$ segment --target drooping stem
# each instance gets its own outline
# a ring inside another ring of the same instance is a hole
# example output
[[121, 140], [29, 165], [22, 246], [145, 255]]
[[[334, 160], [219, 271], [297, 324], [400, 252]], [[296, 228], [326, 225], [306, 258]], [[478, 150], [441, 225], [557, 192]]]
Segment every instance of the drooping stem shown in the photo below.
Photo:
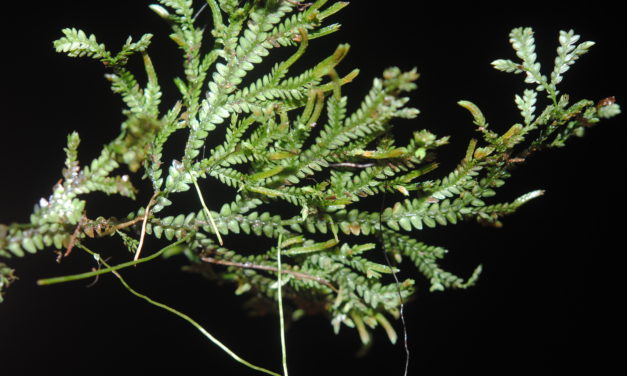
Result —
[[282, 273], [281, 254], [282, 232], [279, 235], [277, 250], [277, 281], [278, 303], [280, 322], [280, 333], [281, 345], [282, 361], [284, 376], [288, 376], [287, 360], [286, 349], [285, 337], [284, 316], [283, 308], [282, 291]]
[[273, 372], [262, 367], [257, 366], [243, 359], [212, 335], [197, 322], [187, 315], [165, 304], [156, 301], [147, 296], [142, 294], [131, 288], [128, 284], [116, 270], [117, 270], [107, 264], [104, 260], [100, 259], [99, 254], [92, 251], [80, 243], [76, 245], [96, 258], [110, 270], [119, 280], [126, 289], [134, 295], [146, 301], [151, 304], [170, 312], [188, 322], [198, 330], [213, 343], [238, 362], [254, 370], [275, 376], [281, 376], [280, 374]]
[[190, 174], [191, 177], [199, 198], [204, 211], [205, 216], [208, 218], [214, 231], [216, 235], [220, 245], [223, 245], [223, 241], [220, 233], [216, 225], [212, 215], [205, 203], [202, 193], [196, 179], [195, 174]]

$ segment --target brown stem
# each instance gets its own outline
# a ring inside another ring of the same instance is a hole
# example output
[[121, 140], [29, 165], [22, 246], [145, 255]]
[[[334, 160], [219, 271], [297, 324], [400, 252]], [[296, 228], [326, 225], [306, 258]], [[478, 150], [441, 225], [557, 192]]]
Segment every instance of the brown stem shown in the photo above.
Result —
[[[84, 214], [83, 214], [72, 234], [65, 253], [64, 252], [63, 257], [67, 257], [70, 255], [75, 244], [81, 228], [83, 223], [86, 218]], [[59, 258], [56, 260], [60, 260], [60, 256]]]
[[131, 226], [139, 222], [144, 220], [144, 216], [138, 216], [132, 220], [122, 223], [116, 225], [112, 227], [112, 229], [103, 233], [103, 237], [105, 235], [109, 235], [116, 231], [116, 230], [120, 230]]
[[146, 206], [143, 218], [142, 228], [140, 237], [140, 241], [137, 248], [134, 258], [136, 262], [139, 258], [143, 245], [146, 232], [146, 227], [148, 218], [150, 214], [150, 208], [155, 202], [155, 197], [159, 194], [159, 190], [153, 194], [153, 195]]
[[[278, 268], [270, 266], [260, 265], [248, 263], [241, 263], [230, 261], [217, 259], [210, 257], [201, 257], [202, 261], [214, 264], [237, 267], [247, 269], [252, 269], [263, 270], [267, 271], [278, 272]], [[312, 280], [328, 287], [334, 291], [334, 292], [339, 293], [339, 290], [332, 284], [328, 281], [320, 277], [318, 277], [305, 273], [282, 269], [281, 272], [285, 274], [290, 274], [297, 278], [302, 279]]]

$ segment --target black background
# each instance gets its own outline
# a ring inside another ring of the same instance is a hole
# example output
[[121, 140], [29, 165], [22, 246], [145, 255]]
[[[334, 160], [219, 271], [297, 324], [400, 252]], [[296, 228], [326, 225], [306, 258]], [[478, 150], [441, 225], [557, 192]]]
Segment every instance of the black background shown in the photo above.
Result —
[[[501, 374], [563, 375], [581, 369], [595, 372], [625, 365], [617, 359], [622, 347], [611, 342], [624, 338], [623, 310], [619, 304], [624, 296], [622, 272], [625, 160], [623, 152], [624, 115], [591, 129], [584, 140], [573, 140], [567, 148], [536, 156], [517, 171], [501, 197], [506, 200], [534, 189], [547, 189], [547, 193], [505, 220], [505, 227], [498, 230], [467, 224], [416, 234], [423, 240], [452, 249], [443, 266], [465, 276], [479, 263], [485, 267], [478, 285], [470, 290], [427, 293], [427, 284], [419, 277], [417, 298], [406, 307], [412, 375]], [[345, 25], [336, 36], [312, 42], [307, 56], [313, 59], [330, 54], [338, 42], [349, 42], [353, 48], [339, 69], [341, 74], [359, 66], [362, 74], [344, 93], [353, 97], [353, 105], [385, 67], [396, 64], [405, 70], [417, 66], [422, 76], [410, 103], [423, 111], [417, 120], [399, 124], [400, 134], [425, 127], [440, 135], [454, 135], [452, 143], [441, 150], [442, 174], [462, 158], [468, 139], [474, 135], [469, 114], [455, 103], [462, 98], [478, 103], [491, 124], [501, 131], [518, 120], [512, 94], [523, 92], [522, 78], [494, 71], [488, 63], [497, 58], [514, 58], [506, 37], [513, 26], [532, 26], [536, 31], [538, 53], [547, 73], [552, 66], [558, 31], [570, 28], [598, 45], [567, 73], [561, 89], [576, 99], [624, 98], [624, 61], [621, 56], [625, 34], [621, 13], [608, 1], [568, 7], [547, 2], [496, 6], [425, 2], [391, 1], [355, 1], [335, 18]], [[116, 136], [121, 119], [119, 98], [111, 94], [100, 63], [71, 59], [54, 52], [51, 44], [63, 27], [74, 26], [96, 34], [109, 48], [116, 49], [129, 34], [156, 33], [149, 51], [162, 81], [167, 105], [174, 99], [170, 77], [181, 74], [174, 45], [167, 38], [168, 27], [140, 1], [55, 1], [53, 6], [24, 1], [5, 11], [2, 26], [2, 110], [0, 144], [1, 177], [0, 222], [27, 221], [32, 205], [49, 194], [61, 171], [66, 134], [76, 129], [84, 140], [78, 154], [83, 163], [97, 155], [100, 145]], [[199, 371], [213, 375], [249, 375], [256, 374], [230, 359], [185, 322], [130, 295], [110, 276], [103, 277], [94, 287], [86, 288], [87, 281], [49, 287], [36, 287], [37, 278], [82, 272], [94, 263], [77, 251], [59, 266], [50, 252], [9, 261], [21, 279], [10, 288], [0, 309], [0, 373], [4, 375], [49, 375], [131, 370], [141, 374], [159, 370]], [[218, 287], [196, 275], [179, 272], [183, 260], [169, 260], [124, 272], [133, 287], [194, 317], [241, 356], [260, 365], [279, 371], [278, 321], [275, 316], [250, 318], [241, 308], [244, 298], [234, 297], [230, 286]], [[288, 334], [288, 356], [291, 375], [381, 374], [401, 376], [404, 362], [401, 345], [391, 346], [380, 329], [368, 357], [355, 358], [359, 345], [357, 334], [344, 328], [336, 337], [324, 317], [309, 317], [292, 325]], [[126, 201], [101, 195], [89, 209], [94, 214], [124, 215], [131, 207]], [[117, 263], [129, 256], [114, 252], [112, 262]], [[208, 11], [199, 16], [209, 22]]]

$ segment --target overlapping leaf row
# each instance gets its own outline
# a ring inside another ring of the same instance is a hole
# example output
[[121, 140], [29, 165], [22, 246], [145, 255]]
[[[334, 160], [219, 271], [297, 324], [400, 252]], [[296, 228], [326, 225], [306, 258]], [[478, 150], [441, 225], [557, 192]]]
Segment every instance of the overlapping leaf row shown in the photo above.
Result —
[[[129, 250], [135, 250], [146, 209], [142, 207], [123, 221], [112, 218], [88, 219], [82, 195], [97, 191], [134, 198], [135, 190], [127, 176], [110, 175], [123, 163], [133, 172], [143, 166], [156, 194], [146, 222], [146, 234], [170, 241], [189, 239], [184, 247], [176, 247], [193, 262], [204, 267], [213, 262], [214, 275], [237, 284], [237, 293], [253, 291], [273, 300], [276, 292], [276, 247], [281, 246], [286, 296], [304, 312], [327, 312], [336, 332], [342, 324], [356, 328], [364, 344], [369, 342], [369, 328], [383, 327], [393, 342], [397, 336], [384, 315], [398, 316], [399, 303], [413, 293], [413, 279], [396, 282], [386, 277], [399, 269], [372, 261], [375, 252], [386, 252], [399, 262], [409, 259], [431, 283], [431, 290], [469, 287], [479, 278], [480, 266], [465, 280], [446, 271], [437, 264], [447, 250], [417, 241], [406, 233], [470, 219], [500, 225], [499, 219], [543, 192], [535, 190], [509, 203], [486, 203], [507, 180], [511, 168], [539, 149], [562, 146], [573, 135], [581, 136], [586, 127], [621, 112], [612, 99], [595, 104], [585, 99], [569, 106], [569, 98], [556, 90], [564, 72], [593, 45], [589, 42], [579, 43], [573, 31], [561, 32], [555, 67], [548, 78], [540, 72], [532, 29], [513, 29], [509, 39], [521, 62], [500, 59], [492, 64], [501, 71], [525, 74], [525, 82], [535, 86], [514, 97], [523, 121], [501, 134], [491, 128], [479, 108], [467, 100], [458, 103], [470, 111], [482, 141], [471, 140], [466, 155], [455, 170], [440, 179], [421, 179], [438, 166], [427, 157], [447, 140], [424, 130], [414, 132], [407, 144], [399, 147], [389, 134], [395, 119], [413, 119], [419, 111], [408, 107], [405, 93], [415, 89], [416, 71], [386, 70], [353, 113], [347, 114], [348, 98], [341, 96], [342, 86], [357, 76], [357, 69], [342, 77], [335, 70], [348, 52], [348, 45], [340, 45], [331, 56], [299, 74], [290, 74], [291, 66], [305, 55], [311, 40], [337, 31], [339, 24], [323, 25], [323, 21], [344, 7], [347, 3], [319, 0], [306, 6], [300, 1], [264, 1], [241, 4], [233, 0], [208, 1], [213, 20], [213, 46], [203, 53], [207, 33], [197, 25], [192, 0], [161, 0], [150, 8], [172, 25], [172, 38], [182, 50], [185, 77], [174, 79], [182, 98], [161, 117], [161, 89], [147, 49], [152, 35], [146, 34], [135, 43], [130, 37], [117, 55], [110, 52], [92, 36], [75, 29], [66, 29], [54, 48], [73, 57], [91, 57], [113, 70], [107, 77], [125, 105], [121, 132], [88, 167], [80, 168], [77, 155], [78, 134], [69, 135], [62, 181], [53, 188], [52, 196], [37, 203], [29, 224], [0, 225], [0, 257], [22, 256], [49, 247], [60, 249], [87, 238], [119, 234]], [[176, 193], [189, 190], [193, 183], [202, 191], [212, 179], [237, 190], [234, 200], [222, 205], [218, 213], [204, 210], [161, 217], [158, 212], [177, 201]], [[298, 46], [292, 55], [246, 85], [242, 84], [273, 49], [284, 46]], [[283, 244], [267, 249], [230, 249], [228, 234], [264, 237]], [[188, 139], [179, 160], [163, 161], [163, 147], [175, 132], [188, 132]], [[143, 88], [124, 64], [135, 53], [142, 55], [147, 80]], [[379, 194], [387, 194], [394, 203], [380, 212], [359, 205], [360, 200]], [[224, 141], [199, 160], [200, 151], [218, 124], [226, 129]], [[12, 270], [0, 262], [0, 293], [14, 278]], [[538, 95], [545, 91], [550, 104], [537, 116]], [[277, 213], [274, 203], [282, 200], [292, 205], [294, 211]], [[378, 243], [360, 243], [360, 236], [375, 236]], [[216, 233], [227, 236], [224, 245]]]

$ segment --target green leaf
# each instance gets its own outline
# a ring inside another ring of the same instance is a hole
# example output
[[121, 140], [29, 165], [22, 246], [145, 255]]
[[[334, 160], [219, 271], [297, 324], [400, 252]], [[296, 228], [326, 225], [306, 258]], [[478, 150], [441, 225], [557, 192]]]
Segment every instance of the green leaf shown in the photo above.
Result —
[[283, 251], [283, 254], [290, 256], [292, 256], [310, 253], [322, 251], [332, 247], [338, 244], [338, 240], [332, 239], [325, 242], [309, 244], [304, 246], [290, 248]]
[[521, 113], [521, 115], [524, 119], [525, 125], [529, 125], [533, 122], [534, 118], [534, 114], [537, 95], [537, 91], [526, 89], [523, 96], [521, 97], [517, 95], [515, 97], [515, 102]]
[[471, 114], [473, 116], [474, 122], [477, 126], [482, 127], [486, 127], [487, 125], [486, 121], [484, 116], [478, 107], [473, 103], [468, 101], [462, 101], [464, 100], [456, 102], [460, 105], [460, 106], [468, 110]]
[[54, 47], [57, 52], [62, 52], [67, 54], [71, 57], [80, 57], [84, 56], [91, 57], [96, 59], [109, 58], [110, 54], [105, 48], [104, 44], [100, 44], [96, 41], [96, 37], [92, 34], [87, 36], [85, 32], [81, 30], [73, 28], [66, 28], [61, 31], [65, 36], [53, 42]]
[[551, 85], [554, 87], [562, 81], [563, 75], [580, 56], [588, 52], [588, 51], [595, 43], [589, 41], [576, 45], [576, 42], [580, 39], [579, 35], [575, 34], [573, 30], [567, 31], [560, 31], [559, 40], [559, 46], [557, 49], [557, 56], [555, 60], [554, 70], [551, 74]]

